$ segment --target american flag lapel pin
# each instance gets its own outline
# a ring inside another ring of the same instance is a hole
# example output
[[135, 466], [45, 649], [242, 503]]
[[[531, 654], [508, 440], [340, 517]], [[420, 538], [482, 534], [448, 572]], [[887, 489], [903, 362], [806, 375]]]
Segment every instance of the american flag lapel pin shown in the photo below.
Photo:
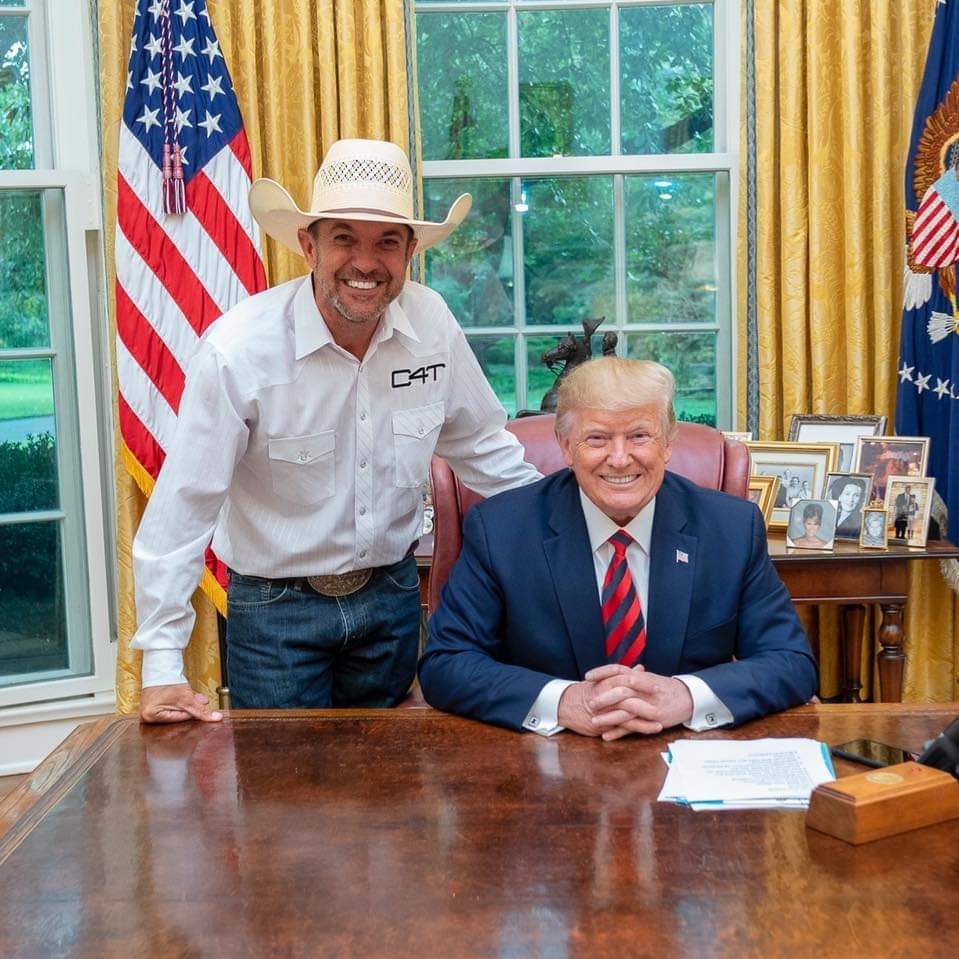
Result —
[[688, 553], [676, 548], [676, 562], [678, 563], [689, 564], [689, 558]]

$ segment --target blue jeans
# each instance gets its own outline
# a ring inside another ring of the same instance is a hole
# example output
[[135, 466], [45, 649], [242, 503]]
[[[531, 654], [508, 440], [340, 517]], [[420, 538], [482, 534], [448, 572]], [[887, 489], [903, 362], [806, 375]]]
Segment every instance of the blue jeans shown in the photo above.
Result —
[[345, 597], [328, 597], [270, 580], [231, 573], [228, 592], [227, 663], [231, 703], [234, 708], [392, 707], [402, 701], [411, 686], [417, 665], [420, 616], [419, 577], [412, 555], [391, 566], [377, 569], [364, 589]]

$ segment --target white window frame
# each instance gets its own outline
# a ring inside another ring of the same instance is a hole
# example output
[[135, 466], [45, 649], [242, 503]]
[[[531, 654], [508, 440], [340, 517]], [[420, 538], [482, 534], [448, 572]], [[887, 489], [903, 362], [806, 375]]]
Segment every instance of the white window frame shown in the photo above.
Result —
[[[740, 0], [713, 0], [714, 152], [697, 154], [620, 155], [620, 104], [619, 11], [627, 7], [711, 2], [707, 0], [485, 0], [446, 2], [439, 0], [419, 0], [418, 13], [506, 12], [507, 18], [507, 56], [509, 159], [423, 160], [423, 180], [493, 177], [512, 178], [514, 195], [522, 178], [604, 174], [613, 176], [614, 252], [616, 317], [602, 329], [620, 333], [617, 353], [625, 354], [625, 334], [639, 332], [693, 332], [716, 333], [716, 412], [718, 428], [731, 429], [735, 421], [736, 371], [736, 341], [733, 318], [736, 301], [735, 255], [737, 236], [736, 213], [738, 206], [740, 50]], [[624, 200], [624, 176], [631, 174], [676, 174], [693, 172], [722, 174], [716, 177], [716, 212], [715, 229], [717, 293], [715, 320], [710, 323], [656, 323], [626, 322], [626, 268]], [[568, 10], [608, 8], [610, 17], [611, 154], [607, 156], [522, 158], [520, 152], [519, 56], [517, 14], [522, 11]], [[464, 329], [468, 336], [493, 335], [514, 337], [514, 365], [518, 408], [527, 394], [527, 336], [561, 335], [568, 327], [526, 323], [522, 216], [515, 208], [520, 198], [512, 196], [514, 328], [473, 326]]]
[[[61, 508], [48, 514], [62, 524], [66, 610], [71, 655], [80, 641], [89, 652], [89, 671], [79, 676], [68, 670], [0, 687], [0, 727], [22, 725], [38, 712], [46, 723], [72, 711], [89, 716], [92, 698], [112, 706], [115, 675], [115, 636], [113, 607], [112, 520], [110, 376], [105, 350], [106, 320], [101, 251], [102, 229], [98, 125], [91, 7], [75, 0], [26, 0], [18, 5], [0, 7], [0, 16], [28, 16], [31, 95], [34, 128], [35, 170], [0, 171], [0, 190], [59, 191], [63, 204], [44, 204], [48, 266], [61, 266], [66, 256], [67, 278], [48, 277], [51, 300], [69, 301], [70, 323], [57, 326], [51, 302], [50, 348], [5, 351], [4, 358], [50, 358], [54, 365], [58, 479], [61, 492]], [[51, 701], [65, 700], [63, 711], [51, 710]], [[79, 711], [65, 702], [83, 697]]]

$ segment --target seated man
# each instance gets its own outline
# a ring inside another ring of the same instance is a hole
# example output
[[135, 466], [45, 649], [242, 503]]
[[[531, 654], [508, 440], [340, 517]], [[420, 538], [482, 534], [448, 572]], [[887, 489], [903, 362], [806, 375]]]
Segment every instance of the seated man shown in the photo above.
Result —
[[522, 489], [505, 492], [473, 508], [465, 518], [462, 550], [432, 620], [419, 672], [424, 698], [437, 708], [512, 728], [549, 735], [562, 728], [611, 740], [632, 732], [655, 733], [682, 722], [695, 730], [742, 722], [807, 701], [817, 689], [817, 667], [791, 601], [768, 556], [763, 519], [755, 505], [665, 472], [675, 428], [673, 375], [657, 363], [609, 357], [583, 364], [564, 381], [557, 400], [557, 438], [569, 468]]

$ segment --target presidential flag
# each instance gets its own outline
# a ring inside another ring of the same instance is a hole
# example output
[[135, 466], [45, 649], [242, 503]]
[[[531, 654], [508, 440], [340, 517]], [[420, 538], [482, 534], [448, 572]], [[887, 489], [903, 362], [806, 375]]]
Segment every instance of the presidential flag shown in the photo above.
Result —
[[959, 528], [959, 313], [956, 296], [959, 253], [959, 51], [959, 0], [939, 0], [916, 109], [905, 178], [906, 238], [905, 295], [898, 372], [896, 427], [898, 434], [930, 436], [929, 474], [936, 478], [936, 489], [946, 501], [954, 531]]
[[[139, 0], [135, 15], [119, 143], [116, 245], [116, 291], [118, 402], [123, 461], [146, 496], [150, 494], [173, 436], [186, 370], [203, 333], [227, 309], [266, 286], [257, 228], [248, 208], [251, 167], [249, 148], [228, 71], [203, 0]], [[203, 586], [219, 608], [224, 609], [225, 568], [208, 549]]]

